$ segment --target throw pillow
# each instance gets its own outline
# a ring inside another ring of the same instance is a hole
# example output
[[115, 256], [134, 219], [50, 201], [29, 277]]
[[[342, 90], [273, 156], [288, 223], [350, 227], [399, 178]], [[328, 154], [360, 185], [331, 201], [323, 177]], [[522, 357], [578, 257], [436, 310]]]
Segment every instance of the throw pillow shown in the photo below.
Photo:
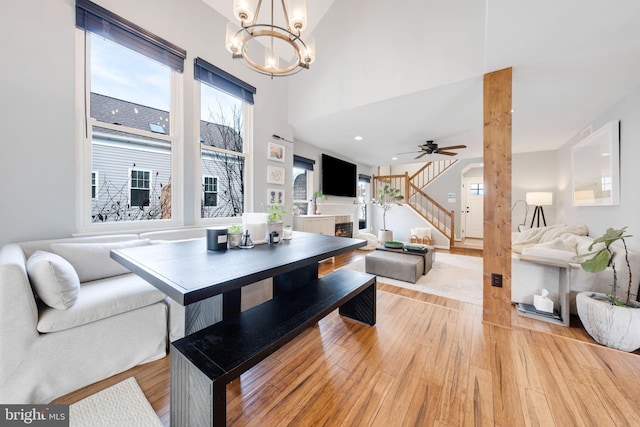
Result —
[[150, 245], [150, 241], [146, 239], [140, 240], [139, 239], [121, 242], [103, 243], [54, 243], [50, 245], [52, 251], [66, 259], [73, 267], [76, 271], [82, 283], [128, 273], [131, 273], [128, 269], [110, 258], [110, 250], [115, 249]]
[[57, 309], [65, 310], [71, 307], [76, 301], [79, 293], [80, 285], [80, 281], [76, 272], [71, 264], [63, 258], [55, 254], [43, 251], [36, 251], [29, 258], [26, 263], [27, 272], [31, 283], [40, 299], [46, 304], [51, 307]]

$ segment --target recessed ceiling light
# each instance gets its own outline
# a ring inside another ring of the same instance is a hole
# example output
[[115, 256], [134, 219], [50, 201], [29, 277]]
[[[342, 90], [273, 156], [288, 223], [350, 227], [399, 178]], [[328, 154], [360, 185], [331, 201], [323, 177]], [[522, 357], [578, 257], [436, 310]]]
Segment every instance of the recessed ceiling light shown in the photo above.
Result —
[[392, 160], [396, 160], [399, 158], [396, 157], [392, 157]]
[[358, 135], [359, 136], [355, 136], [354, 138], [356, 141], [360, 141], [363, 140], [363, 137]]

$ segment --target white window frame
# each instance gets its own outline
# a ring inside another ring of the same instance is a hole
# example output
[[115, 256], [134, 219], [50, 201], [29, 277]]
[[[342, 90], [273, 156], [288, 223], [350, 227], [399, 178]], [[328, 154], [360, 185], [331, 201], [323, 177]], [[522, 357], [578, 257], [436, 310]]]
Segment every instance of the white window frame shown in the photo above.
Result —
[[[170, 136], [152, 132], [98, 121], [90, 117], [91, 71], [91, 60], [85, 60], [85, 55], [90, 59], [91, 38], [83, 29], [76, 28], [76, 35], [76, 113], [80, 125], [76, 127], [76, 155], [78, 160], [76, 174], [76, 227], [79, 234], [128, 230], [132, 231], [176, 227], [184, 224], [183, 195], [184, 180], [183, 153], [183, 134], [182, 130], [183, 118], [183, 74], [171, 70]], [[119, 131], [124, 131], [130, 134], [166, 141], [171, 145], [171, 200], [172, 212], [171, 219], [160, 219], [140, 221], [124, 221], [97, 223], [92, 222], [91, 174], [92, 170], [91, 135], [94, 126]]]
[[205, 200], [206, 202], [206, 193], [207, 195], [206, 186], [206, 178], [210, 178], [215, 181], [214, 182], [215, 187], [215, 191], [211, 191], [208, 193], [215, 193], [216, 195], [216, 204], [214, 205], [208, 205], [204, 204], [204, 207], [217, 207], [218, 205], [218, 196], [219, 190], [218, 192], [219, 179], [217, 176], [207, 175], [203, 175], [202, 178], [202, 190], [203, 204]]
[[[131, 193], [133, 189], [140, 190], [145, 190], [149, 192], [149, 198], [151, 197], [151, 193], [153, 186], [153, 177], [152, 170], [140, 168], [129, 168], [129, 172], [128, 178], [129, 176], [128, 184], [129, 190], [128, 194], [129, 194], [128, 200], [130, 205], [132, 205], [132, 200]], [[143, 172], [149, 174], [149, 179], [148, 188], [137, 187], [133, 187], [133, 175], [134, 170], [136, 172]]]
[[[201, 128], [200, 124], [201, 110], [201, 86], [207, 84], [202, 82], [195, 80], [194, 109], [196, 112], [194, 122], [194, 131], [196, 143], [192, 145], [194, 158], [198, 159], [198, 167], [193, 168], [193, 182], [202, 183], [202, 179], [203, 175], [201, 167], [201, 150], [224, 153], [234, 156], [245, 158], [244, 208], [244, 212], [253, 212], [253, 171], [254, 167], [253, 158], [253, 105], [243, 101], [243, 152], [238, 152], [210, 146], [203, 146], [201, 143]], [[198, 225], [225, 224], [238, 223], [242, 217], [227, 217], [203, 218], [197, 213], [194, 223]], [[200, 185], [193, 197], [194, 201], [193, 208], [196, 213], [201, 212], [202, 186]]]
[[94, 200], [98, 198], [99, 192], [99, 171], [93, 171], [92, 169], [91, 174], [91, 199]]
[[[307, 177], [306, 184], [306, 188], [307, 200], [303, 201], [307, 203], [312, 199], [314, 193], [313, 188], [314, 178], [314, 174], [315, 170], [305, 169], [306, 179]], [[292, 194], [294, 194], [294, 188], [295, 180], [292, 178], [291, 187]], [[292, 204], [297, 203], [301, 203], [303, 200], [297, 199], [293, 199]], [[307, 214], [313, 214], [312, 212]]]

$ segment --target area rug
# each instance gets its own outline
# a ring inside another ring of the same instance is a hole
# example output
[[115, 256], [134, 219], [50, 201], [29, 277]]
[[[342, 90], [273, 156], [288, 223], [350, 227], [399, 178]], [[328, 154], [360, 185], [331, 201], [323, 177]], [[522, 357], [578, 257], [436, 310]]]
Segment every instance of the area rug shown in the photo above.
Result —
[[[379, 282], [449, 298], [481, 306], [483, 301], [483, 261], [482, 257], [476, 257], [436, 252], [432, 268], [426, 275], [420, 277], [418, 281], [414, 284], [385, 277], [378, 276]], [[342, 268], [365, 272], [365, 260], [361, 259]]]
[[119, 426], [142, 427], [163, 427], [162, 423], [151, 406], [134, 377], [131, 377], [123, 381], [71, 405], [69, 415], [71, 427], [110, 427]]

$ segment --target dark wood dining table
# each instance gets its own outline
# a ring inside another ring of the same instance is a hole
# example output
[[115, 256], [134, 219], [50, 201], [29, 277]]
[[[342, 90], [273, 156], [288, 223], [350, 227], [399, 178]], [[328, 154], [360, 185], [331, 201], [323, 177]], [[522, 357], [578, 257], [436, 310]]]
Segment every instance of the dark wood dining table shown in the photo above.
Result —
[[[260, 244], [250, 249], [228, 249], [224, 251], [208, 251], [205, 238], [112, 250], [111, 257], [185, 307], [185, 334], [187, 335], [239, 312], [241, 304], [241, 288], [267, 278], [273, 278], [273, 296], [292, 290], [318, 278], [318, 262], [331, 257], [365, 246], [364, 240], [294, 231], [290, 240], [282, 240], [276, 244]], [[222, 295], [222, 310], [220, 304], [218, 295]]]

